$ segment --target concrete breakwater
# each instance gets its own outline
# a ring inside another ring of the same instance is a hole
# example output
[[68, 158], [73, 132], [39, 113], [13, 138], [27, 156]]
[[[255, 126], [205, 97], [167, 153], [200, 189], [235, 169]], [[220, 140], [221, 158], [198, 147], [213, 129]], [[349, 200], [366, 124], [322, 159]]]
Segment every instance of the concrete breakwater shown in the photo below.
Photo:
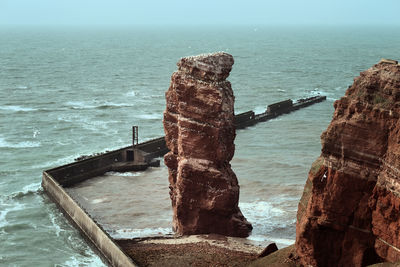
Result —
[[[48, 170], [43, 173], [43, 187], [54, 201], [66, 215], [84, 234], [112, 266], [129, 266], [127, 262], [134, 264], [132, 259], [125, 254], [126, 252], [118, 246], [117, 242], [106, 233], [100, 225], [91, 218], [90, 214], [71, 197], [65, 189], [83, 181], [103, 174], [109, 171], [130, 171], [143, 170], [150, 166], [158, 166], [157, 158], [165, 154], [168, 150], [165, 145], [164, 137], [160, 137], [134, 146], [130, 146], [91, 157], [69, 164]], [[287, 100], [269, 105], [264, 113], [256, 114], [251, 111], [235, 115], [235, 125], [238, 130], [255, 124], [259, 122], [266, 121], [307, 106], [325, 100], [324, 95], [295, 101]]]
[[235, 115], [235, 125], [236, 129], [241, 129], [252, 126], [260, 122], [264, 122], [273, 119], [277, 117], [297, 110], [303, 108], [307, 107], [313, 104], [321, 102], [326, 100], [326, 96], [316, 96], [312, 97], [300, 99], [294, 102], [290, 99], [282, 101], [272, 104], [268, 105], [266, 110], [264, 113], [256, 114], [252, 111], [249, 111]]

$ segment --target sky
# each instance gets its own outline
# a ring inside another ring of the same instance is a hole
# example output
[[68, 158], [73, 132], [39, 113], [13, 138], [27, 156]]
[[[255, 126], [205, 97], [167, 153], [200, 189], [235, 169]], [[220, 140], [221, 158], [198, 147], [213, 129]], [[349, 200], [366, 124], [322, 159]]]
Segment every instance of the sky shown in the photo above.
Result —
[[400, 0], [199, 0], [79, 0], [0, 0], [0, 25], [121, 25], [393, 25], [400, 26]]

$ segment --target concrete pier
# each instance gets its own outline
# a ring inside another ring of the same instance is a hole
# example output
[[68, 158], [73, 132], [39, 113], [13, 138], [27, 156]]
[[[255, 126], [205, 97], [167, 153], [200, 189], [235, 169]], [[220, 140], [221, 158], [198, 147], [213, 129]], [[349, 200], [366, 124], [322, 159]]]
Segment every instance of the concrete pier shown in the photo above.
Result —
[[[71, 188], [89, 179], [102, 176], [107, 172], [143, 171], [150, 167], [156, 167], [160, 165], [160, 161], [156, 159], [169, 152], [165, 144], [164, 136], [133, 146], [128, 146], [123, 148], [97, 155], [84, 157], [75, 162], [48, 170], [43, 172], [42, 186], [47, 194], [58, 206], [65, 215], [83, 235], [102, 257], [110, 266], [136, 266], [135, 262], [125, 248], [132, 247], [124, 241], [124, 246], [120, 247], [121, 242], [112, 238], [102, 226], [95, 220], [82, 203], [78, 203], [79, 196], [74, 197], [69, 193]], [[235, 116], [235, 125], [236, 129], [242, 129], [277, 117], [325, 100], [326, 96], [318, 96], [295, 101], [287, 100], [269, 105], [264, 113], [256, 114], [252, 111], [248, 111]]]

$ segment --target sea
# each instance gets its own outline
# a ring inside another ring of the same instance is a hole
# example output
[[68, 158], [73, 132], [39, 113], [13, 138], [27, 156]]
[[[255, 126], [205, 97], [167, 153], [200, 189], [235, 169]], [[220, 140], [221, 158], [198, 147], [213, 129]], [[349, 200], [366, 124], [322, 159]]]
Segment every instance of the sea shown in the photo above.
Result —
[[[131, 144], [133, 124], [139, 126], [139, 142], [163, 136], [162, 118], [165, 107], [165, 91], [169, 88], [171, 74], [177, 69], [176, 64], [181, 57], [219, 51], [224, 51], [233, 55], [235, 62], [229, 79], [235, 92], [235, 113], [253, 110], [257, 113], [264, 112], [268, 104], [283, 100], [325, 95], [326, 101], [237, 132], [235, 155], [231, 163], [241, 186], [239, 207], [254, 228], [249, 240], [263, 244], [275, 241], [281, 248], [295, 242], [296, 210], [311, 164], [321, 154], [320, 135], [327, 127], [334, 111], [333, 102], [343, 96], [354, 78], [384, 57], [399, 60], [400, 27], [348, 26], [233, 26], [165, 26], [77, 27], [1, 26], [0, 34], [0, 266], [106, 266], [41, 188], [42, 171], [71, 162], [79, 156], [116, 149]], [[132, 237], [171, 233], [170, 227], [172, 214], [168, 197], [167, 168], [163, 166], [132, 175], [126, 186], [141, 193], [132, 195], [132, 223], [129, 233]], [[154, 199], [162, 201], [163, 208], [157, 208]], [[158, 224], [156, 218], [163, 218], [164, 222]], [[152, 216], [145, 214], [139, 210], [149, 211]], [[127, 177], [114, 172], [114, 176]]]

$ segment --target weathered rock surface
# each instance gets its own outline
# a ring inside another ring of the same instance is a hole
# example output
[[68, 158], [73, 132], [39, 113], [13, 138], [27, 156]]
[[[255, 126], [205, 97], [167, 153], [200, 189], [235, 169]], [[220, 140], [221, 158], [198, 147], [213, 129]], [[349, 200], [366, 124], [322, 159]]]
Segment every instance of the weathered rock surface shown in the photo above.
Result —
[[258, 258], [260, 258], [265, 257], [278, 250], [278, 248], [276, 244], [277, 243], [272, 243], [268, 245], [258, 256]]
[[165, 163], [169, 169], [170, 194], [173, 210], [173, 229], [180, 234], [195, 234], [214, 233], [232, 236], [247, 236], [252, 228], [242, 214], [238, 206], [239, 194], [239, 187], [237, 179], [229, 163], [234, 154], [234, 146], [235, 130], [233, 122], [234, 114], [234, 97], [230, 82], [225, 80], [229, 75], [234, 62], [232, 56], [226, 53], [216, 53], [191, 57], [183, 58], [177, 63], [178, 71], [172, 74], [170, 87], [166, 93], [167, 106], [164, 115], [164, 128], [166, 136], [166, 142], [170, 152], [164, 156]]
[[322, 153], [320, 158], [312, 165], [298, 209], [297, 222], [296, 251], [302, 264], [306, 266], [363, 266], [384, 261], [394, 262], [400, 260], [400, 108], [400, 66], [395, 62], [382, 61], [355, 78], [354, 83], [347, 91], [344, 97], [334, 103], [335, 112], [331, 123], [321, 137], [322, 143]]

